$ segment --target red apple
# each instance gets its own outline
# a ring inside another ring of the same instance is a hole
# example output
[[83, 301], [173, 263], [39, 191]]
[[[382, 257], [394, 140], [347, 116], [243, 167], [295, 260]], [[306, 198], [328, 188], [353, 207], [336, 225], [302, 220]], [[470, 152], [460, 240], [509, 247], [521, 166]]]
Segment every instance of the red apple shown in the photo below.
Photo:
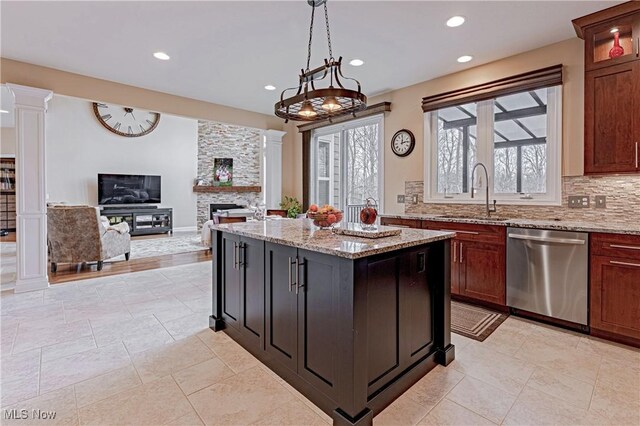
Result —
[[314, 213], [318, 211], [318, 206], [316, 204], [312, 204], [311, 206], [310, 204], [309, 210], [310, 212], [314, 212]]

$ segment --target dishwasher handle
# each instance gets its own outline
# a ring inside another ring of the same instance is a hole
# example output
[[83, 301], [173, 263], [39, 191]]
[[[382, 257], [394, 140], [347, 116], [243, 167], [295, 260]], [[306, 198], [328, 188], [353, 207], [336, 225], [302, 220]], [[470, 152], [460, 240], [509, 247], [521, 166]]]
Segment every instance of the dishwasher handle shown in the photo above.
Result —
[[538, 242], [544, 242], [560, 244], [578, 245], [582, 245], [586, 244], [586, 240], [576, 239], [563, 238], [541, 237], [528, 235], [516, 234], [509, 233], [508, 236], [510, 238], [524, 240], [528, 240]]

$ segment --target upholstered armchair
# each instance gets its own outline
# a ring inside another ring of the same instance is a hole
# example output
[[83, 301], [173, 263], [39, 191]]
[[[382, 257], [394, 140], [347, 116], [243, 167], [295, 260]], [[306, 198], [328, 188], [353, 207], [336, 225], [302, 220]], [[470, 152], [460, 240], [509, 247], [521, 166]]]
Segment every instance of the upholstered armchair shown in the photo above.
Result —
[[101, 222], [98, 209], [90, 206], [49, 206], [48, 211], [48, 242], [52, 272], [56, 272], [58, 263], [70, 263], [97, 262], [97, 270], [102, 270], [104, 260], [124, 254], [126, 260], [129, 260], [130, 246], [130, 235], [127, 229], [107, 229]]

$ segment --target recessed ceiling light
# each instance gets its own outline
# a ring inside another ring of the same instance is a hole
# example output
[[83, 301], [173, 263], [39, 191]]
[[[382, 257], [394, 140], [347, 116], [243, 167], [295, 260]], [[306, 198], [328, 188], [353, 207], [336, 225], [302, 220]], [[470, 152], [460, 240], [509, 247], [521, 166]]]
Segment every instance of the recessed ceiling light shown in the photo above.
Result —
[[614, 27], [614, 29], [613, 27], [610, 31], [610, 33], [614, 33], [619, 32], [619, 29]]
[[276, 88], [275, 86], [271, 85], [268, 85], [264, 86], [265, 89], [271, 91], [275, 90]]
[[0, 109], [0, 113], [7, 114], [9, 113], [9, 111], [2, 109]]
[[465, 18], [461, 16], [453, 16], [447, 20], [446, 25], [449, 27], [457, 27], [461, 25], [465, 22]]
[[349, 64], [355, 67], [358, 67], [363, 65], [364, 63], [364, 61], [360, 59], [354, 59], [350, 61]]
[[457, 62], [461, 63], [465, 63], [470, 61], [474, 58], [471, 56], [467, 55], [463, 55], [457, 59]]
[[160, 60], [169, 60], [170, 58], [170, 56], [164, 52], [158, 51], [160, 52], [156, 52], [152, 55], [156, 58]]

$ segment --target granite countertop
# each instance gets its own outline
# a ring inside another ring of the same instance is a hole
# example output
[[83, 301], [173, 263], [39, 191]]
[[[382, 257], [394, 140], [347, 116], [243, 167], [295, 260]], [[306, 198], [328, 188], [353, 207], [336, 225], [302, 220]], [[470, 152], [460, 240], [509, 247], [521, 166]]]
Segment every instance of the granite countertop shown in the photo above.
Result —
[[493, 219], [487, 220], [480, 218], [471, 218], [453, 217], [440, 214], [436, 215], [420, 214], [383, 214], [379, 217], [403, 219], [428, 220], [435, 221], [465, 223], [504, 226], [524, 228], [546, 229], [579, 232], [590, 232], [611, 233], [631, 235], [640, 235], [640, 223], [636, 220], [630, 223], [600, 222], [596, 222], [569, 220], [544, 220], [508, 218], [501, 217], [498, 215]]
[[[214, 225], [213, 229], [243, 236], [337, 256], [350, 259], [357, 259], [378, 254], [453, 238], [456, 233], [423, 230], [417, 229], [403, 229], [400, 235], [375, 239], [338, 235], [329, 230], [322, 230], [313, 226], [308, 220], [302, 219], [289, 220], [263, 221], [234, 223]], [[378, 226], [383, 230], [390, 227]]]

